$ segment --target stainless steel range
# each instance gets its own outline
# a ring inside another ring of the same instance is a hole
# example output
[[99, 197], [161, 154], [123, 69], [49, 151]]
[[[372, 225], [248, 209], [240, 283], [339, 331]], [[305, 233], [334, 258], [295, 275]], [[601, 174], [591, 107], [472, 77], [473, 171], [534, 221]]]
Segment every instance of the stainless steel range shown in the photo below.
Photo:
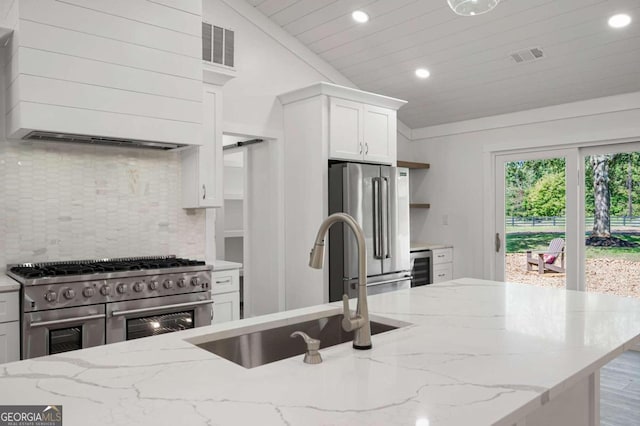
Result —
[[146, 257], [11, 265], [7, 266], [8, 275], [22, 284], [21, 298], [22, 314], [21, 358], [25, 359], [176, 331], [212, 324], [212, 303], [210, 289], [212, 267], [201, 261], [166, 256], [162, 257]]

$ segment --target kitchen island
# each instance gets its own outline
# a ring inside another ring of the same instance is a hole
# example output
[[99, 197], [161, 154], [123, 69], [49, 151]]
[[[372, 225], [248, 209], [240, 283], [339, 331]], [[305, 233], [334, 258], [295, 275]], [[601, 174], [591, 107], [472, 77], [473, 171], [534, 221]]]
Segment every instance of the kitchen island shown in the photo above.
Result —
[[347, 343], [320, 350], [325, 362], [317, 365], [303, 364], [301, 355], [248, 370], [185, 341], [200, 341], [298, 321], [299, 317], [316, 318], [341, 312], [336, 304], [318, 306], [8, 364], [0, 365], [0, 404], [62, 404], [65, 425], [314, 425], [526, 425], [598, 425], [599, 368], [638, 342], [640, 334], [640, 300], [472, 279], [459, 279], [454, 281], [368, 297], [372, 319], [405, 327], [373, 336], [373, 350], [356, 351]]

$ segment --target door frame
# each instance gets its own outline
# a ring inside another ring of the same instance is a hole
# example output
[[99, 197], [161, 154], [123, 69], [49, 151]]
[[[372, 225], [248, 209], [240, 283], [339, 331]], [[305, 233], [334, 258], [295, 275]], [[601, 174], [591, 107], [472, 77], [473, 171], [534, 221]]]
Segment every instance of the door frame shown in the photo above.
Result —
[[[571, 170], [575, 170], [574, 179], [575, 187], [579, 191], [573, 191], [576, 197], [575, 206], [572, 210], [578, 224], [574, 231], [574, 238], [572, 242], [567, 241], [568, 251], [573, 243], [575, 258], [571, 272], [567, 263], [567, 285], [571, 275], [571, 286], [566, 289], [585, 290], [585, 284], [584, 274], [585, 254], [584, 242], [578, 235], [584, 235], [585, 229], [584, 219], [579, 217], [579, 212], [584, 210], [584, 161], [583, 152], [593, 149], [606, 149], [628, 151], [630, 146], [640, 145], [640, 135], [636, 137], [573, 142], [563, 144], [551, 141], [541, 141], [539, 146], [519, 146], [515, 143], [486, 146], [483, 150], [483, 159], [485, 171], [483, 181], [485, 200], [483, 214], [485, 218], [483, 252], [484, 274], [485, 279], [501, 281], [497, 276], [494, 245], [496, 232], [500, 229], [504, 236], [504, 225], [500, 228], [496, 225], [496, 170], [498, 157], [511, 154], [521, 157], [530, 153], [543, 153], [549, 151], [573, 150]], [[567, 240], [570, 230], [566, 229]], [[565, 166], [569, 168], [569, 158]], [[565, 176], [568, 184], [569, 176]], [[569, 205], [567, 199], [567, 210]]]
[[577, 173], [578, 175], [577, 164], [578, 152], [577, 148], [565, 148], [561, 149], [530, 150], [513, 153], [502, 153], [494, 157], [494, 172], [495, 214], [494, 218], [495, 234], [499, 234], [501, 241], [499, 252], [494, 251], [494, 262], [495, 280], [504, 281], [504, 265], [506, 241], [505, 208], [505, 180], [504, 165], [509, 162], [558, 158], [565, 158], [566, 218], [565, 230], [566, 272], [565, 284], [567, 289], [576, 289], [579, 281], [578, 274], [579, 259], [577, 254], [578, 246], [578, 228], [575, 220], [578, 212], [576, 203], [578, 191], [574, 190], [578, 182]]

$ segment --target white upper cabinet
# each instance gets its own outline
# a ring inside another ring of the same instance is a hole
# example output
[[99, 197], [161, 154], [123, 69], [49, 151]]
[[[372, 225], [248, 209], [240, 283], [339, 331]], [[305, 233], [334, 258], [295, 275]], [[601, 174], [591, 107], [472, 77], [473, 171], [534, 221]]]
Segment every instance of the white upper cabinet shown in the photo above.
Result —
[[203, 95], [202, 141], [201, 146], [189, 148], [182, 152], [182, 200], [183, 208], [200, 208], [219, 207], [223, 204], [222, 189], [222, 173], [223, 169], [222, 158], [222, 136], [221, 127], [222, 87], [208, 84], [204, 84]]
[[369, 162], [395, 164], [397, 147], [397, 114], [395, 110], [369, 105], [364, 105], [363, 114], [364, 119], [363, 134], [363, 159]]
[[331, 98], [330, 103], [329, 157], [332, 159], [362, 161], [375, 163], [392, 164], [396, 161], [396, 137], [397, 119], [395, 110], [338, 98]]
[[363, 104], [347, 100], [336, 98], [332, 98], [330, 102], [330, 126], [329, 135], [330, 157], [335, 158], [349, 160], [362, 160], [363, 156]]
[[[396, 160], [397, 126], [397, 110], [407, 101], [322, 82], [279, 96], [280, 100], [285, 106], [292, 105], [299, 105], [300, 111], [309, 100], [315, 97], [321, 97], [325, 106], [319, 117], [327, 116], [328, 126], [321, 129], [327, 135], [328, 147], [328, 158], [334, 160], [357, 161], [384, 164], [395, 164]], [[318, 120], [309, 115], [311, 121]], [[308, 111], [314, 114], [318, 111]]]

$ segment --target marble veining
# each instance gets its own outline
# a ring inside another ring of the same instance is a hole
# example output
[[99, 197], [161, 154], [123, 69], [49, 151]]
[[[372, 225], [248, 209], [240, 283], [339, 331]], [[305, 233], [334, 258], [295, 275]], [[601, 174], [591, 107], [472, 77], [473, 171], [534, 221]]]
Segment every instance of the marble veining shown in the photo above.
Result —
[[369, 300], [372, 315], [411, 325], [373, 337], [372, 351], [354, 351], [348, 343], [321, 350], [324, 362], [318, 365], [303, 364], [302, 355], [249, 370], [200, 349], [187, 341], [233, 334], [236, 330], [251, 331], [273, 324], [287, 323], [300, 316], [317, 318], [340, 311], [336, 304], [323, 305], [170, 334], [20, 362], [0, 366], [0, 400], [5, 404], [63, 404], [65, 425], [128, 425], [135, 424], [242, 425], [249, 424], [272, 425], [512, 425], [515, 416], [523, 416], [554, 399], [562, 390], [581, 380], [638, 341], [640, 334], [640, 301], [626, 298], [468, 279], [373, 296]]

